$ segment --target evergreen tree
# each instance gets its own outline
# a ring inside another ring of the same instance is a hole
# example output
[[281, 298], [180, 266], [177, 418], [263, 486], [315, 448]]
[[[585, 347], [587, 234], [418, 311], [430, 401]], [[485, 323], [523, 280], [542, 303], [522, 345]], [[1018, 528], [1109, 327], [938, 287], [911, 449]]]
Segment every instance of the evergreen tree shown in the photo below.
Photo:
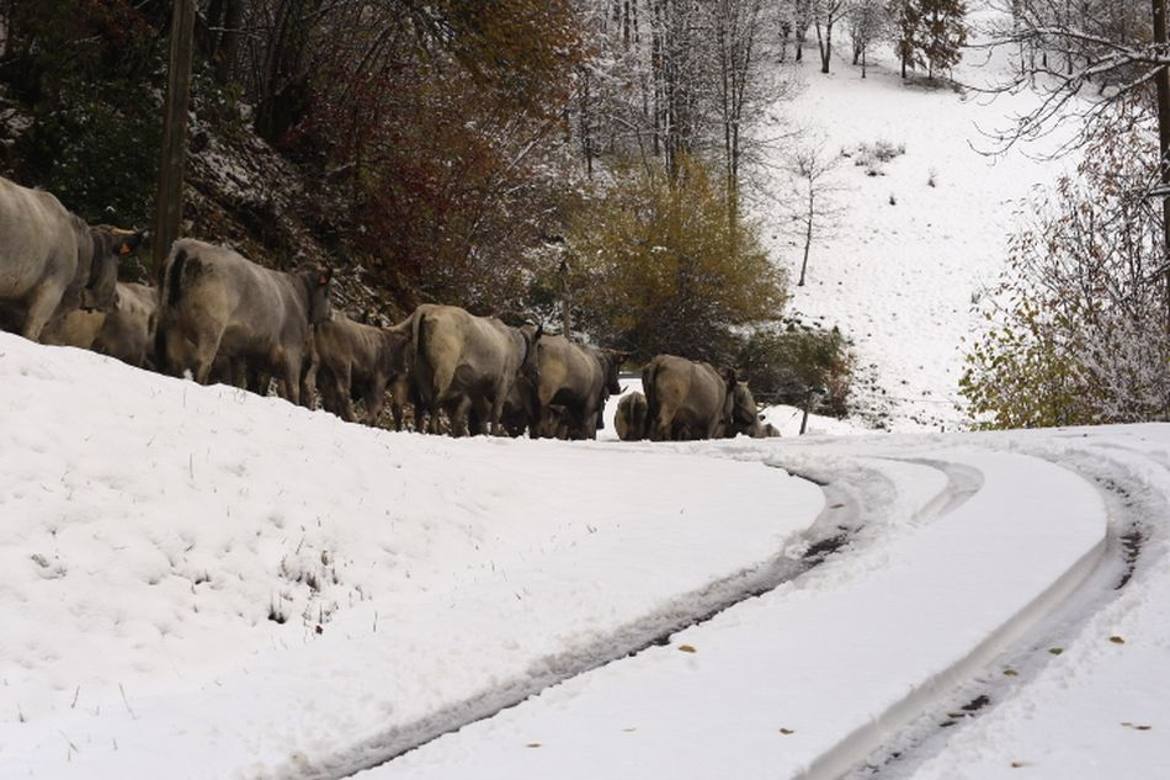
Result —
[[965, 19], [966, 5], [962, 0], [917, 0], [921, 14], [921, 22], [924, 32], [920, 45], [929, 69], [929, 78], [933, 79], [936, 71], [948, 71], [961, 59], [961, 48], [966, 44], [967, 28]]
[[921, 51], [921, 42], [923, 38], [923, 21], [922, 0], [890, 0], [888, 7], [888, 14], [893, 35], [895, 53], [899, 58], [901, 65], [901, 76], [905, 80], [908, 67], [913, 68], [925, 65]]

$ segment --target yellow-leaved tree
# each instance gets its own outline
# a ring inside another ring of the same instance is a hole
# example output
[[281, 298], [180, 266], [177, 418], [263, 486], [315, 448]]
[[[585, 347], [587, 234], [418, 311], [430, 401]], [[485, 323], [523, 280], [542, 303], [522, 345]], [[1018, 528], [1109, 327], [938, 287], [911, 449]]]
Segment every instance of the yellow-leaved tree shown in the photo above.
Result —
[[758, 225], [737, 216], [730, 218], [720, 177], [712, 175], [702, 161], [691, 156], [682, 160], [673, 182], [661, 168], [626, 166], [615, 171], [615, 183], [578, 213], [568, 238], [573, 260], [573, 283], [582, 326], [609, 343], [622, 344], [642, 360], [663, 352], [720, 363], [735, 354], [737, 333], [742, 326], [779, 318], [786, 298], [786, 281], [783, 272], [771, 263], [760, 243]]

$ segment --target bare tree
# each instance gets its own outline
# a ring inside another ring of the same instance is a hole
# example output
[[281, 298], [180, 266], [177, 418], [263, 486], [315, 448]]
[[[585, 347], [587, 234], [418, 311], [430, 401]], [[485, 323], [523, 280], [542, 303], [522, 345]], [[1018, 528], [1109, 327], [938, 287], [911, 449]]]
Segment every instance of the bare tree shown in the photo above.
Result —
[[[999, 151], [1022, 141], [1030, 141], [1050, 133], [1055, 126], [1076, 123], [1077, 129], [1056, 153], [1082, 146], [1098, 135], [1111, 133], [1117, 106], [1135, 100], [1141, 103], [1153, 86], [1158, 133], [1160, 191], [1170, 193], [1170, 49], [1167, 44], [1165, 0], [1153, 0], [1148, 25], [1131, 26], [1124, 14], [1119, 17], [1089, 13], [1064, 13], [1064, 0], [1008, 0], [1003, 21], [993, 26], [983, 47], [1020, 46], [1021, 56], [1016, 73], [1009, 81], [979, 88], [986, 92], [1003, 93], [1032, 87], [1043, 94], [1038, 107], [1018, 117], [1011, 127], [991, 132]], [[1162, 196], [1163, 260], [1167, 328], [1170, 328], [1170, 198]], [[1049, 64], [1048, 53], [1066, 53], [1064, 62]], [[1022, 56], [1025, 51], [1042, 53], [1040, 59]]]
[[729, 217], [734, 225], [738, 212], [738, 199], [742, 150], [741, 127], [745, 118], [745, 111], [754, 97], [759, 79], [763, 29], [760, 0], [718, 0], [713, 4], [715, 36], [719, 76], [716, 86], [718, 101], [717, 111], [723, 131], [723, 152]]
[[880, 0], [852, 0], [847, 10], [848, 24], [853, 46], [853, 64], [862, 66], [862, 79], [867, 77], [867, 56], [870, 45], [885, 35], [888, 25], [888, 17], [884, 3]]
[[830, 71], [830, 67], [833, 29], [846, 10], [846, 0], [813, 0], [813, 24], [816, 32], [821, 64], [821, 72], [827, 75]]
[[803, 242], [803, 254], [797, 286], [804, 286], [811, 248], [814, 242], [824, 240], [832, 236], [845, 212], [836, 200], [844, 187], [833, 177], [842, 157], [825, 151], [824, 143], [811, 143], [798, 147], [791, 155], [788, 161], [787, 168], [795, 183], [794, 200], [790, 217], [793, 231]]

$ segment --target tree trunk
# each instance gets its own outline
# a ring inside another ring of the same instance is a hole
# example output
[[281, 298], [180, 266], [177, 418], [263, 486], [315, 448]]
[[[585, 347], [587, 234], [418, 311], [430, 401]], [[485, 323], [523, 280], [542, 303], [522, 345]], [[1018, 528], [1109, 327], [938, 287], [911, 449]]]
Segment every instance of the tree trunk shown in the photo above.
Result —
[[580, 124], [582, 139], [583, 152], [586, 164], [587, 177], [591, 180], [593, 172], [593, 152], [591, 126], [590, 81], [590, 74], [587, 67], [582, 67], [581, 71], [582, 77], [582, 86], [580, 102]]
[[243, 20], [243, 0], [226, 0], [226, 5], [223, 21], [224, 30], [220, 36], [216, 49], [214, 61], [215, 76], [219, 83], [224, 84], [231, 80], [236, 61], [240, 38], [240, 30]]
[[[1164, 66], [1155, 73], [1158, 114], [1160, 160], [1160, 181], [1166, 187], [1170, 187], [1170, 70]], [[1152, 0], [1153, 12], [1153, 42], [1164, 52], [1167, 41], [1167, 28], [1165, 4], [1166, 0]], [[1164, 240], [1163, 263], [1170, 263], [1170, 197], [1163, 196], [1162, 205]], [[1167, 327], [1170, 331], [1170, 265], [1166, 265], [1164, 270], [1166, 289]]]
[[561, 312], [562, 318], [562, 335], [567, 339], [571, 339], [571, 289], [569, 275], [569, 266], [567, 257], [562, 257], [560, 268], [562, 287]]
[[826, 20], [824, 35], [822, 39], [821, 23], [818, 21], [814, 23], [817, 35], [818, 44], [821, 61], [821, 73], [826, 74], [830, 73], [832, 19]]
[[163, 135], [155, 214], [152, 261], [156, 280], [160, 276], [163, 264], [172, 244], [178, 237], [182, 217], [183, 175], [186, 150], [186, 136], [194, 39], [195, 15], [195, 0], [174, 0], [170, 39], [168, 83], [164, 116]]
[[814, 202], [814, 196], [811, 188], [813, 183], [809, 182], [810, 190], [808, 205], [809, 209], [806, 222], [806, 237], [800, 274], [797, 286], [804, 286], [806, 277], [806, 273], [813, 233], [813, 227], [815, 211]]

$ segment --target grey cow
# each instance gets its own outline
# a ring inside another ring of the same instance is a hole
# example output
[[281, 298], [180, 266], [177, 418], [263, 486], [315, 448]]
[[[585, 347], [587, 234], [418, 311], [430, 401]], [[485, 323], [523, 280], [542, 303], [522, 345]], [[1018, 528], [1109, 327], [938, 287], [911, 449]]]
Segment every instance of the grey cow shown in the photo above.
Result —
[[339, 313], [317, 326], [314, 337], [318, 360], [317, 384], [326, 409], [348, 421], [356, 420], [353, 404], [355, 395], [365, 401], [367, 424], [375, 425], [384, 405], [388, 384], [405, 373], [406, 348], [410, 338], [409, 327], [380, 328], [356, 322]]
[[753, 423], [758, 426], [755, 404], [745, 384], [738, 382], [733, 369], [717, 370], [709, 364], [669, 355], [658, 355], [643, 368], [643, 387], [647, 400], [648, 413], [647, 435], [653, 441], [721, 438], [733, 436], [740, 432], [749, 432]]
[[647, 433], [648, 407], [645, 395], [641, 392], [631, 391], [622, 397], [619, 402], [615, 416], [615, 428], [620, 441], [638, 441], [644, 439]]
[[196, 381], [207, 384], [217, 356], [229, 366], [243, 361], [250, 370], [269, 372], [280, 382], [283, 397], [294, 403], [302, 402], [301, 382], [313, 357], [312, 328], [331, 317], [330, 293], [333, 273], [328, 269], [288, 273], [262, 267], [230, 249], [185, 238], [175, 243], [163, 267], [155, 356], [161, 370], [180, 375], [189, 370]]
[[551, 410], [554, 405], [563, 407], [567, 415], [570, 437], [580, 439], [595, 439], [602, 412], [609, 395], [621, 393], [618, 371], [629, 354], [623, 352], [576, 344], [559, 335], [542, 337], [538, 346], [538, 375], [536, 404], [539, 424], [532, 426], [532, 435], [551, 435], [553, 424]]
[[54, 318], [42, 332], [42, 341], [47, 344], [83, 348], [111, 356], [136, 367], [153, 367], [153, 349], [155, 321], [157, 313], [158, 292], [154, 287], [140, 284], [118, 282], [116, 288], [115, 308], [108, 312], [76, 309]]
[[536, 348], [541, 336], [541, 329], [530, 325], [519, 328], [509, 326], [495, 318], [475, 316], [458, 307], [424, 303], [411, 315], [416, 417], [429, 416], [431, 433], [439, 432], [438, 409], [444, 408], [450, 416], [452, 433], [459, 436], [470, 413], [474, 422], [471, 433], [484, 433], [488, 425], [493, 436], [502, 434], [501, 418], [504, 406], [518, 377], [523, 373], [534, 381], [536, 369]]
[[39, 341], [44, 327], [53, 317], [78, 308], [109, 312], [114, 306], [119, 259], [135, 251], [144, 238], [144, 233], [103, 226], [91, 226], [67, 209], [50, 193], [23, 187], [0, 176], [0, 304], [10, 325], [29, 339]]

